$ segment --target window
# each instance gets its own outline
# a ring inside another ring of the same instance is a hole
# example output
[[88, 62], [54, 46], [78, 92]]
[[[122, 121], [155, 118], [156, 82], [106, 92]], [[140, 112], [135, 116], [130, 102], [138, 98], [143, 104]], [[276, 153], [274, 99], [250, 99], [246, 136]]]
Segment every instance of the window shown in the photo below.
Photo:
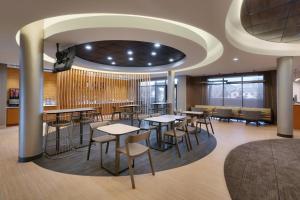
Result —
[[[150, 81], [150, 83], [146, 82], [141, 82], [140, 85], [141, 93], [142, 95], [146, 95], [147, 94], [143, 94], [147, 91], [149, 91], [149, 86], [151, 91], [150, 96], [151, 103], [158, 102], [166, 102], [167, 100], [167, 80], [156, 80], [154, 81]], [[176, 78], [175, 80], [175, 86], [174, 90], [175, 90], [174, 94], [175, 108], [177, 107], [177, 84], [178, 80]]]
[[264, 107], [264, 79], [263, 75], [253, 75], [251, 76], [237, 76], [229, 77], [213, 78], [209, 78], [207, 82], [207, 89], [208, 105], [227, 106], [252, 107]]

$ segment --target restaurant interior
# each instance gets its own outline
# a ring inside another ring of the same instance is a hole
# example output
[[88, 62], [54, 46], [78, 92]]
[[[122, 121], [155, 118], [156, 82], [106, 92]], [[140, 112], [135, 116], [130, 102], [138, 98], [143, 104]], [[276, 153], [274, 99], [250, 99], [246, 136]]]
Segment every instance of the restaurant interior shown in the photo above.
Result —
[[0, 3], [6, 8], [0, 14], [0, 74], [0, 199], [147, 199], [206, 200], [221, 199], [249, 200], [282, 199], [295, 200], [300, 199], [300, 126], [300, 39], [299, 32], [300, 0], [221, 0], [183, 2], [175, 0], [155, 1], [143, 0], [77, 1], [4, 1]]

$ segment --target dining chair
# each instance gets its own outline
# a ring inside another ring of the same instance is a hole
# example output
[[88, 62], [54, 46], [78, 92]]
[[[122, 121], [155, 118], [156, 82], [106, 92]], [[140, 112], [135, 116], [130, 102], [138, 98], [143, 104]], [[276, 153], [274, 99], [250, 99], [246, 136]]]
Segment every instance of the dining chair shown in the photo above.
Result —
[[201, 116], [200, 118], [196, 120], [196, 126], [197, 128], [199, 124], [200, 126], [200, 133], [202, 129], [201, 130], [201, 126], [203, 123], [206, 127], [207, 133], [209, 137], [210, 135], [210, 134], [209, 130], [208, 125], [210, 125], [212, 133], [215, 134], [214, 131], [211, 120], [211, 117], [209, 113], [207, 112], [203, 112], [202, 118]]
[[[152, 131], [155, 131], [156, 132], [156, 136], [157, 144], [159, 139], [158, 130], [159, 132], [158, 128], [160, 128], [156, 125], [153, 125], [152, 123], [144, 121], [144, 119], [151, 117], [149, 116], [151, 115], [143, 114], [138, 114], [137, 118], [138, 122], [138, 127], [139, 127], [141, 131], [150, 131], [150, 136], [149, 136], [151, 139], [151, 135]], [[151, 141], [151, 140], [152, 139], [148, 140]], [[149, 144], [150, 146], [152, 145], [150, 144]], [[139, 134], [139, 131], [138, 132]]]
[[[187, 119], [187, 130], [190, 135], [194, 135], [194, 136], [196, 140], [198, 146], [199, 144], [199, 140], [197, 135], [198, 135], [199, 130], [197, 124], [196, 126], [198, 118], [197, 117], [193, 117], [189, 119]], [[192, 145], [190, 143], [190, 145], [192, 149]]]
[[[133, 169], [132, 165], [135, 158], [144, 155], [146, 152], [148, 155], [148, 157], [152, 173], [154, 177], [155, 173], [152, 161], [149, 145], [149, 141], [150, 131], [146, 131], [146, 132], [136, 135], [131, 135], [126, 138], [125, 142], [125, 146], [117, 149], [118, 152], [127, 156], [129, 171], [131, 179], [132, 187], [134, 190], [135, 188], [135, 183], [134, 178]], [[144, 141], [146, 142], [146, 146], [142, 144], [138, 143], [143, 141]]]
[[[165, 132], [163, 138], [164, 136], [164, 143], [171, 144], [171, 145], [175, 145], [177, 150], [179, 158], [181, 158], [181, 154], [180, 152], [178, 139], [184, 139], [186, 144], [187, 149], [188, 153], [191, 149], [190, 150], [190, 145], [191, 143], [188, 134], [189, 134], [187, 130], [187, 121], [186, 119], [184, 120], [179, 122], [175, 124], [172, 130]], [[173, 142], [169, 142], [170, 137], [171, 138], [175, 140], [175, 144]], [[168, 141], [166, 141], [166, 138], [168, 138]]]
[[92, 144], [97, 143], [101, 144], [100, 145], [100, 165], [102, 169], [103, 167], [103, 162], [102, 147], [105, 142], [106, 144], [106, 150], [105, 152], [107, 155], [109, 147], [109, 143], [116, 140], [115, 136], [109, 135], [107, 134], [98, 136], [94, 136], [95, 131], [97, 131], [97, 128], [111, 124], [109, 121], [104, 121], [102, 122], [96, 122], [90, 123], [90, 138], [88, 148], [87, 156], [87, 160], [89, 160], [90, 156], [90, 153]]
[[114, 115], [117, 114], [119, 115], [119, 119], [121, 119], [121, 117], [122, 111], [115, 106], [112, 106], [112, 120], [111, 118], [112, 122], [114, 119]]

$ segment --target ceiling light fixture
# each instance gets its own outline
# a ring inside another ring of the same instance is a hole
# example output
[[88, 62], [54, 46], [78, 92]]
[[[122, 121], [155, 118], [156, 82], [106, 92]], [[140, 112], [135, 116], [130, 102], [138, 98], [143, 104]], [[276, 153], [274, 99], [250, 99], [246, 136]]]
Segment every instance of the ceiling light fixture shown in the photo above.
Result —
[[295, 81], [295, 82], [299, 82], [300, 80], [300, 78], [296, 78]]
[[116, 65], [116, 62], [113, 61], [111, 64], [114, 65]]
[[159, 43], [155, 43], [154, 46], [156, 48], [158, 48], [162, 45]]
[[92, 46], [88, 44], [89, 45], [85, 45], [85, 49], [88, 50], [92, 50]]
[[135, 59], [133, 57], [129, 57], [129, 61], [133, 61]]
[[238, 62], [239, 60], [239, 58], [235, 57], [233, 59], [234, 62]]
[[149, 61], [148, 66], [152, 66], [152, 63], [150, 62]]
[[133, 51], [132, 50], [128, 50], [127, 53], [129, 55], [133, 55]]
[[174, 60], [175, 59], [171, 58], [170, 57], [169, 62], [173, 62]]
[[108, 60], [112, 60], [113, 58], [110, 56], [107, 57]]
[[153, 51], [154, 52], [151, 52], [152, 57], [153, 56], [156, 56], [157, 54], [157, 53]]

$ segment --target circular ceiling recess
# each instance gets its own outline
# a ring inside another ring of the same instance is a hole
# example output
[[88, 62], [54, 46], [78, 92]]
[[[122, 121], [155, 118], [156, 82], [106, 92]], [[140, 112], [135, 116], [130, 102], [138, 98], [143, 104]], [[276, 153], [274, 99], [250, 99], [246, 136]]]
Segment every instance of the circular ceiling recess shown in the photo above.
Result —
[[282, 0], [278, 1], [262, 0], [244, 0], [241, 11], [241, 22], [246, 31], [252, 35], [263, 40], [272, 42], [285, 43], [300, 43], [300, 29], [299, 25], [300, 19], [300, 0]]
[[123, 67], [149, 67], [166, 65], [174, 63], [179, 61], [185, 58], [185, 54], [177, 49], [157, 43], [145, 42], [140, 41], [122, 40], [106, 40], [104, 41], [100, 41], [92, 42], [81, 44], [75, 46], [76, 56], [82, 59], [92, 62], [100, 64]]

